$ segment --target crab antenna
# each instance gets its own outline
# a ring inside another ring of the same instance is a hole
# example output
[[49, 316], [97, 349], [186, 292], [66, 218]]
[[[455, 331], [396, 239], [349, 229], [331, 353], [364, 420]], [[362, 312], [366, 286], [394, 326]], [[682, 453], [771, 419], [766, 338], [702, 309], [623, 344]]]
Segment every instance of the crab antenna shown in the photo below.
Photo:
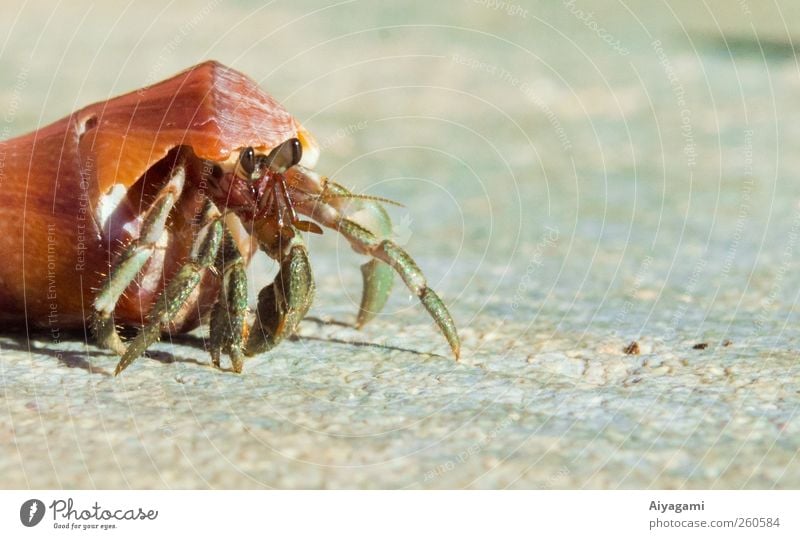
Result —
[[339, 198], [367, 200], [391, 204], [400, 207], [405, 207], [405, 205], [396, 201], [383, 197], [372, 195], [349, 193], [338, 193], [334, 194], [327, 194], [322, 198], [326, 201]]

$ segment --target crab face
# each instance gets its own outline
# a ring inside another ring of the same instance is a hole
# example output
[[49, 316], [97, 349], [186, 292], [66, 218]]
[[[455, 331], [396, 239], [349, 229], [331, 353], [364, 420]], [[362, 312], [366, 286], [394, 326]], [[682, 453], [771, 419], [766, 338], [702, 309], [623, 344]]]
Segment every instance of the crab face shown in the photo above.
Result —
[[217, 208], [230, 210], [237, 214], [243, 223], [251, 223], [267, 211], [271, 193], [270, 187], [281, 178], [284, 172], [301, 161], [302, 155], [302, 147], [298, 138], [292, 138], [272, 149], [269, 153], [259, 153], [251, 146], [232, 153], [228, 160], [215, 165], [212, 173], [213, 179], [210, 193]]

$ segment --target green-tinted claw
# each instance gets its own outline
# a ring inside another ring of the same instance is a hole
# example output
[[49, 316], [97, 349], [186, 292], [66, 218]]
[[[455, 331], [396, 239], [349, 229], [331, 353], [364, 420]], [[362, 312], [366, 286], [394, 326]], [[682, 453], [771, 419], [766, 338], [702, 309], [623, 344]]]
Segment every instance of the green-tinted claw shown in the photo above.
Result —
[[375, 317], [384, 307], [391, 291], [394, 279], [394, 270], [387, 264], [377, 259], [373, 259], [361, 266], [363, 282], [362, 296], [356, 323], [356, 328], [361, 328]]
[[[382, 261], [373, 259], [361, 266], [363, 281], [362, 296], [356, 323], [356, 327], [361, 328], [382, 311], [390, 295], [394, 279], [394, 272], [390, 266]], [[357, 223], [374, 234], [378, 238], [389, 238], [392, 233], [392, 225], [390, 217], [382, 205], [375, 202], [357, 200], [356, 203], [358, 210], [350, 216], [350, 220]], [[338, 185], [338, 189], [345, 189]]]
[[298, 233], [292, 240], [293, 244], [281, 263], [281, 267], [273, 283], [263, 289], [259, 294], [255, 324], [250, 332], [246, 349], [246, 355], [253, 355], [267, 351], [295, 332], [299, 323], [305, 316], [313, 300], [315, 288], [310, 265], [305, 248]]
[[259, 291], [255, 322], [250, 331], [245, 351], [248, 356], [254, 355], [268, 351], [280, 342], [282, 335], [283, 320], [285, 320], [285, 308], [278, 303], [275, 292], [275, 282]]

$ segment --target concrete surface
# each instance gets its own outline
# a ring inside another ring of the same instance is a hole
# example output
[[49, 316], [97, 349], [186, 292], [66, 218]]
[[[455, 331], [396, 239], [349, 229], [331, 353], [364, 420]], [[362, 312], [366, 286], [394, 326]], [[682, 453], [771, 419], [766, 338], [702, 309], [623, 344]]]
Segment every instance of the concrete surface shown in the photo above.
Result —
[[[800, 19], [785, 1], [769, 16], [745, 2], [505, 2], [403, 2], [378, 10], [372, 2], [254, 2], [164, 3], [135, 0], [126, 8], [83, 1], [46, 10], [39, 1], [11, 5], [0, 24], [2, 136], [13, 136], [54, 120], [80, 105], [149, 83], [210, 56], [251, 74], [315, 132], [325, 148], [320, 168], [355, 189], [403, 201], [406, 208], [393, 208], [398, 240], [412, 252], [453, 311], [464, 342], [463, 361], [457, 364], [420, 308], [398, 287], [384, 314], [360, 332], [351, 328], [359, 293], [358, 257], [330, 233], [310, 241], [319, 298], [296, 340], [247, 364], [241, 377], [210, 368], [200, 332], [160, 344], [117, 379], [110, 375], [116, 359], [86, 343], [82, 335], [8, 333], [0, 337], [0, 487], [293, 488], [304, 487], [471, 488], [800, 488], [799, 232], [800, 228], [800, 76], [791, 41]], [[268, 282], [275, 267], [260, 260], [252, 270], [253, 293]], [[622, 352], [634, 340], [640, 354]]]

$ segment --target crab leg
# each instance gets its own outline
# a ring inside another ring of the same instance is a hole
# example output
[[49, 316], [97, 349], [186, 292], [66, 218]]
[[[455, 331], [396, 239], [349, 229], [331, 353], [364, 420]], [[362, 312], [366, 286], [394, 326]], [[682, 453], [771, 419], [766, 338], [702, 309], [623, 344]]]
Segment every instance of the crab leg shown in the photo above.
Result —
[[[300, 212], [311, 217], [324, 226], [337, 230], [347, 238], [355, 251], [370, 256], [387, 264], [399, 274], [409, 289], [415, 294], [432, 317], [444, 335], [457, 360], [460, 353], [460, 342], [454, 322], [445, 305], [434, 291], [428, 287], [423, 273], [408, 253], [390, 239], [382, 239], [363, 225], [350, 218], [344, 216], [341, 211], [341, 204], [337, 204], [337, 197], [346, 201], [347, 190], [335, 183], [302, 166], [295, 166], [290, 171], [292, 184], [296, 191], [293, 195], [296, 206]], [[383, 295], [388, 295], [388, 291], [382, 292], [375, 290], [374, 294], [379, 298]], [[381, 299], [373, 299], [366, 302], [373, 303]], [[377, 289], [377, 284], [369, 285]]]
[[283, 251], [280, 270], [272, 283], [260, 291], [255, 323], [250, 332], [245, 352], [249, 356], [268, 351], [282, 341], [285, 337], [294, 333], [299, 323], [307, 312], [313, 300], [315, 287], [306, 248], [299, 233], [295, 232], [288, 245]]
[[356, 251], [373, 257], [384, 262], [393, 268], [401, 277], [411, 292], [415, 294], [432, 317], [444, 335], [457, 359], [460, 353], [460, 342], [455, 325], [445, 305], [436, 293], [428, 287], [423, 273], [408, 253], [391, 240], [385, 239], [381, 241], [371, 232], [360, 225], [346, 218], [342, 218], [336, 223], [339, 231], [350, 241], [351, 245]]
[[121, 355], [125, 352], [125, 346], [117, 333], [113, 318], [114, 310], [120, 297], [155, 251], [156, 245], [165, 230], [165, 225], [170, 212], [180, 196], [184, 185], [186, 174], [183, 164], [176, 166], [167, 184], [162, 188], [153, 204], [147, 212], [142, 222], [139, 238], [133, 241], [127, 248], [117, 265], [113, 267], [108, 278], [99, 291], [94, 302], [93, 329], [98, 346], [110, 349]]
[[205, 223], [199, 231], [192, 248], [190, 258], [170, 281], [157, 301], [153, 306], [148, 316], [149, 324], [142, 328], [131, 342], [114, 371], [118, 374], [144, 353], [148, 346], [160, 339], [161, 328], [168, 325], [199, 283], [204, 269], [209, 268], [214, 262], [222, 240], [224, 228], [218, 211], [211, 204], [204, 215]]
[[240, 373], [243, 367], [243, 352], [246, 329], [246, 318], [248, 310], [247, 281], [244, 259], [230, 234], [226, 232], [223, 246], [218, 255], [215, 266], [222, 279], [218, 300], [212, 311], [210, 323], [210, 352], [214, 366], [220, 367], [220, 357], [223, 352], [230, 355], [232, 367], [235, 372]]

